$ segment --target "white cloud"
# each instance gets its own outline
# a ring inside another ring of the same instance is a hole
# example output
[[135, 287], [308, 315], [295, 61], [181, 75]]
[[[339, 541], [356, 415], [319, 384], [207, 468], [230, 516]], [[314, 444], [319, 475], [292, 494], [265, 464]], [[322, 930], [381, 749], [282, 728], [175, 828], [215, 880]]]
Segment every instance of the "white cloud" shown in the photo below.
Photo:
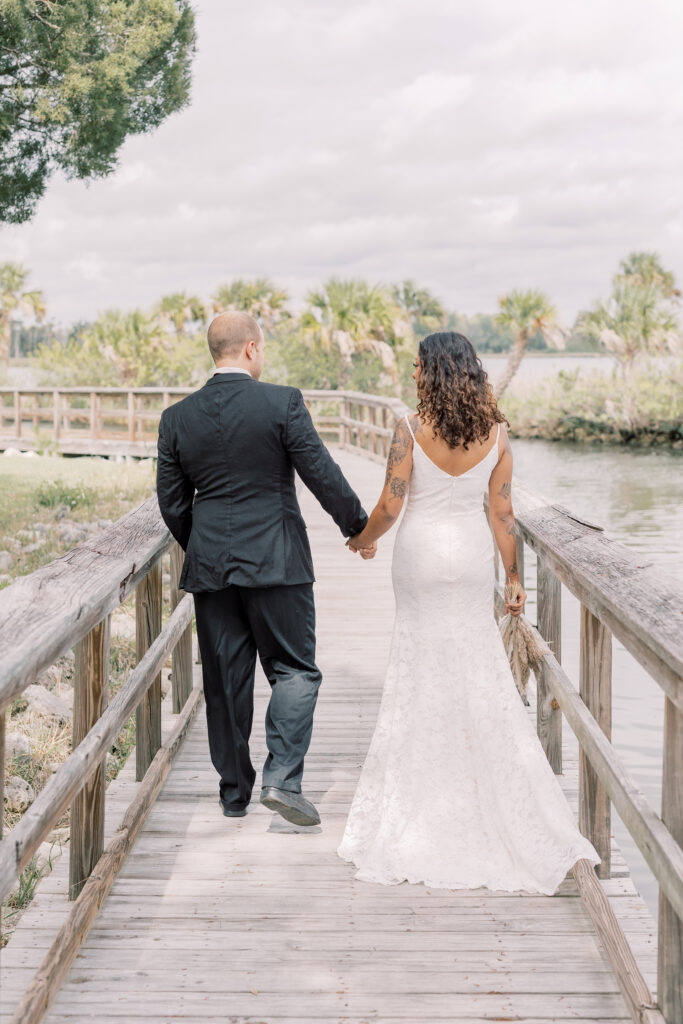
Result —
[[683, 34], [682, 6], [672, 0], [654, 0], [648, 6], [607, 0], [579, 0], [569, 7], [528, 0], [483, 0], [477, 7], [444, 0], [324, 0], [258, 0], [243, 6], [206, 0], [200, 6], [191, 104], [151, 134], [127, 140], [116, 176], [88, 184], [54, 178], [32, 224], [0, 229], [0, 259], [20, 259], [32, 269], [31, 286], [45, 289], [50, 314], [69, 320], [93, 316], [98, 309], [151, 304], [163, 294], [183, 287], [208, 297], [217, 284], [236, 275], [271, 275], [300, 301], [307, 289], [334, 272], [388, 281], [410, 276], [431, 287], [451, 306], [467, 312], [494, 309], [497, 297], [511, 287], [536, 286], [548, 291], [568, 319], [606, 290], [619, 260], [634, 248], [654, 248], [682, 279], [683, 84], [679, 73]]

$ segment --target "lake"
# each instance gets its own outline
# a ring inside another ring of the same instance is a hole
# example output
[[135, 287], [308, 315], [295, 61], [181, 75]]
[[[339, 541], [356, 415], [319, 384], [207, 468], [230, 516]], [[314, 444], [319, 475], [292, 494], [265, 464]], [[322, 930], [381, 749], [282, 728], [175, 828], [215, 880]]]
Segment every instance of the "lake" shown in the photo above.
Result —
[[[545, 377], [554, 376], [561, 370], [572, 371], [580, 367], [590, 372], [610, 373], [618, 363], [611, 356], [602, 354], [548, 355], [527, 353], [510, 385], [512, 389], [517, 383], [526, 384]], [[507, 362], [507, 354], [500, 356], [483, 353], [480, 357], [483, 365], [492, 382], [501, 376]]]
[[[606, 535], [620, 541], [644, 560], [683, 586], [683, 566], [681, 562], [681, 513], [683, 509], [683, 453], [660, 448], [644, 449], [522, 439], [512, 439], [514, 472], [523, 484], [606, 529]], [[656, 812], [661, 815], [662, 736], [664, 703], [662, 691], [615, 638], [613, 642], [613, 707], [612, 742], [625, 766]], [[636, 885], [656, 921], [658, 914], [658, 887], [647, 864], [612, 807], [612, 827]], [[563, 586], [562, 613], [562, 664], [578, 690], [579, 675], [579, 603]], [[536, 560], [532, 550], [525, 548], [525, 566], [528, 618], [536, 623]]]

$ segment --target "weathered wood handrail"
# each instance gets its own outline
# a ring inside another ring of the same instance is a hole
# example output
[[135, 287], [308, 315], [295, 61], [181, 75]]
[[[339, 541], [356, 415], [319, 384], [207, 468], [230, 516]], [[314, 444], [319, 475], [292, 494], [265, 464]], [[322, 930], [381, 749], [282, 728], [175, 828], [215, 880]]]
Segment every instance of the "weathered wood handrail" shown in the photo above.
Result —
[[[4, 788], [4, 740], [7, 705], [72, 646], [76, 651], [73, 720], [73, 750], [4, 840], [0, 817], [0, 906], [40, 845], [66, 808], [71, 805], [69, 877], [69, 897], [74, 903], [61, 931], [64, 942], [50, 950], [14, 1018], [25, 1024], [40, 1020], [60, 980], [75, 955], [169, 769], [179, 743], [202, 701], [202, 688], [193, 686], [190, 650], [194, 599], [178, 590], [177, 548], [160, 516], [156, 498], [152, 498], [108, 528], [32, 574], [20, 578], [0, 592], [0, 805]], [[136, 714], [136, 777], [143, 784], [128, 812], [129, 825], [104, 852], [105, 774], [107, 752], [134, 710]], [[110, 613], [135, 589], [138, 664], [112, 701], [108, 703]], [[173, 711], [179, 715], [172, 743], [161, 744], [161, 667], [173, 655], [172, 691]], [[171, 549], [171, 616], [161, 629], [162, 590], [161, 558]], [[95, 871], [98, 883], [88, 885]], [[174, 656], [179, 645], [183, 656]]]
[[[561, 733], [563, 713], [577, 737], [580, 752], [579, 826], [604, 857], [596, 872], [583, 860], [575, 866], [574, 876], [610, 958], [634, 1021], [675, 1023], [683, 1020], [683, 994], [679, 983], [683, 972], [683, 786], [683, 688], [682, 588], [640, 562], [632, 552], [568, 510], [522, 487], [515, 477], [513, 485], [519, 568], [523, 575], [525, 544], [538, 558], [538, 625], [554, 651], [545, 657], [538, 688], [537, 725], [540, 740], [555, 772], [561, 772]], [[89, 636], [134, 587], [147, 580], [140, 592], [159, 587], [148, 574], [171, 543], [153, 498], [111, 528], [0, 593], [0, 756], [5, 705], [70, 647], [90, 636], [88, 660], [95, 666], [106, 642], [106, 633]], [[611, 635], [615, 635], [662, 688], [665, 696], [662, 814], [658, 816], [629, 777], [611, 743]], [[640, 849], [660, 886], [658, 978], [658, 1009], [653, 1002], [597, 878], [609, 876], [610, 805], [612, 801]], [[354, 392], [304, 391], [305, 399], [321, 432], [334, 436], [343, 447], [379, 461], [385, 460], [396, 421], [408, 408], [398, 400]], [[64, 770], [77, 753], [89, 779], [119, 716], [123, 698], [119, 693], [13, 831], [18, 853], [5, 854], [7, 839], [0, 844], [0, 895], [10, 879], [9, 863], [22, 865], [45, 833], [41, 829], [56, 806], [60, 812], [86, 784], [85, 771], [77, 789]], [[127, 708], [137, 707], [154, 688], [162, 651], [177, 650], [178, 664], [187, 664], [188, 621], [175, 616], [187, 603], [173, 599], [173, 637], [153, 639], [158, 623], [147, 595], [138, 614], [141, 662], [126, 684]], [[560, 666], [560, 600], [562, 584], [581, 602], [581, 683], [577, 691]], [[141, 411], [125, 389], [62, 389], [54, 400], [60, 409], [63, 394], [90, 395], [90, 425], [109, 415], [97, 395], [126, 396], [125, 416], [140, 419]], [[151, 708], [140, 712], [140, 723], [151, 738], [140, 770], [156, 760]], [[160, 395], [164, 405], [190, 389], [134, 389], [134, 395]], [[498, 613], [503, 608], [500, 581], [494, 595]], [[17, 652], [6, 639], [23, 636]], [[112, 723], [106, 734], [96, 739], [104, 721]], [[93, 857], [81, 847], [81, 862], [90, 863]], [[99, 891], [87, 881], [82, 894]], [[59, 972], [55, 966], [47, 975], [53, 982]], [[151, 423], [158, 410], [141, 417]], [[177, 586], [178, 565], [171, 565]]]
[[[29, 449], [49, 444], [67, 453], [155, 455], [159, 416], [167, 406], [193, 392], [193, 388], [165, 387], [107, 388], [72, 387], [68, 388], [0, 388], [0, 449], [11, 447]], [[322, 433], [330, 437], [338, 435], [340, 443], [358, 447], [375, 458], [385, 458], [394, 422], [402, 403], [396, 399], [365, 395], [361, 392], [303, 389], [308, 406], [329, 405], [336, 410], [328, 415], [316, 414], [316, 421]]]

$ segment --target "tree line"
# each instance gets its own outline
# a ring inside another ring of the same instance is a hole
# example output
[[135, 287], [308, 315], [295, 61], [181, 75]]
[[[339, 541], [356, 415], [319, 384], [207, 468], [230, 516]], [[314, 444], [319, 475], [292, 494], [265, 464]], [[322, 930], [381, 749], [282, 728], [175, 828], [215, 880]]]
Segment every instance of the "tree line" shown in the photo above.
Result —
[[350, 388], [399, 395], [409, 386], [417, 339], [437, 330], [456, 330], [470, 338], [478, 352], [507, 352], [507, 365], [495, 385], [498, 398], [507, 389], [528, 349], [600, 351], [612, 354], [627, 377], [639, 356], [682, 352], [682, 336], [677, 314], [680, 295], [672, 272], [665, 269], [656, 253], [634, 252], [622, 261], [612, 281], [611, 295], [580, 313], [570, 329], [560, 323], [554, 303], [542, 291], [513, 289], [500, 297], [496, 313], [467, 316], [449, 311], [431, 291], [408, 280], [392, 285], [372, 285], [362, 279], [332, 277], [307, 293], [302, 310], [294, 311], [288, 293], [267, 278], [234, 280], [217, 287], [207, 300], [183, 291], [163, 296], [151, 309], [105, 310], [93, 321], [77, 323], [62, 337], [46, 320], [47, 306], [42, 291], [27, 287], [29, 271], [19, 263], [0, 264], [0, 364], [6, 369], [19, 327], [26, 337], [42, 328], [44, 335], [30, 357], [42, 383], [65, 386], [87, 384], [102, 386], [195, 385], [203, 381], [212, 368], [206, 344], [206, 326], [217, 312], [232, 309], [247, 311], [258, 319], [268, 340], [269, 356], [267, 363], [269, 379], [304, 387]]

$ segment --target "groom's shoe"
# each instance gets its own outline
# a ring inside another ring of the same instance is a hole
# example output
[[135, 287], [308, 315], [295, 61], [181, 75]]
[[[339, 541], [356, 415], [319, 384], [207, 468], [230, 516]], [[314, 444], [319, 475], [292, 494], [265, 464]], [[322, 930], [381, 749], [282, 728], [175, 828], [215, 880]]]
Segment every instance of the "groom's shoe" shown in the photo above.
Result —
[[321, 819], [314, 805], [301, 794], [272, 787], [263, 787], [259, 801], [270, 809], [277, 812], [288, 821], [296, 825], [307, 826], [319, 824]]
[[234, 817], [245, 816], [247, 812], [246, 807], [242, 807], [228, 804], [219, 795], [219, 804], [221, 807], [225, 816]]

